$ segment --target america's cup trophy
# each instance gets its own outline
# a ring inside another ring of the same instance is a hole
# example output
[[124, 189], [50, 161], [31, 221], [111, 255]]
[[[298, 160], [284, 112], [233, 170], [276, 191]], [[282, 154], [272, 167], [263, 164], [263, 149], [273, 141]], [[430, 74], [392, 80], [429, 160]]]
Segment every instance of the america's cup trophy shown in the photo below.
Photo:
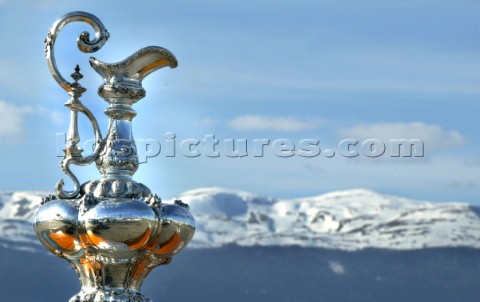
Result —
[[[71, 118], [61, 167], [73, 183], [73, 190], [65, 190], [63, 180], [57, 183], [54, 196], [45, 197], [35, 217], [34, 229], [42, 244], [53, 253], [71, 263], [78, 275], [82, 289], [71, 298], [69, 302], [144, 302], [152, 300], [140, 293], [140, 288], [147, 275], [157, 266], [169, 263], [173, 257], [185, 247], [194, 235], [195, 223], [187, 205], [178, 200], [173, 204], [166, 204], [146, 186], [132, 179], [139, 165], [135, 142], [133, 138], [131, 122], [137, 114], [131, 106], [146, 95], [141, 81], [151, 73], [163, 67], [175, 68], [178, 62], [171, 52], [161, 47], [151, 46], [143, 48], [121, 62], [110, 64], [91, 58], [90, 65], [103, 79], [103, 83], [98, 89], [98, 93], [109, 105], [104, 112], [109, 118], [108, 130], [104, 138], [95, 117], [78, 99], [86, 90], [78, 81], [83, 77], [77, 65], [71, 76], [73, 81], [66, 80], [57, 69], [54, 53], [55, 41], [61, 29], [68, 23], [78, 21], [88, 23], [94, 29], [95, 37], [91, 38], [88, 32], [81, 33], [76, 41], [81, 52], [91, 53], [101, 48], [109, 38], [109, 34], [99, 18], [84, 12], [73, 12], [63, 16], [53, 24], [45, 41], [46, 60], [51, 73], [58, 83], [71, 97], [64, 105], [69, 108]], [[94, 149], [90, 155], [84, 156], [83, 151], [78, 145], [80, 138], [77, 125], [78, 113], [84, 114], [92, 125], [95, 138]], [[95, 162], [100, 174], [99, 178], [81, 184], [70, 169], [71, 165], [83, 166]]]

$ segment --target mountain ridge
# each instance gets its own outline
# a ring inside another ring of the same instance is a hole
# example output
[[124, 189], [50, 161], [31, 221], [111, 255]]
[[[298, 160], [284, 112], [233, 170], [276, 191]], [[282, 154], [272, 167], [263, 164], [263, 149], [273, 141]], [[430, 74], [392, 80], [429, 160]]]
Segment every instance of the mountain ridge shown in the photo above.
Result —
[[[178, 198], [189, 204], [192, 214], [196, 217], [197, 228], [195, 236], [190, 244], [190, 248], [216, 248], [229, 245], [250, 246], [291, 246], [312, 247], [352, 251], [372, 248], [405, 250], [441, 247], [465, 247], [480, 248], [480, 228], [479, 209], [462, 202], [436, 203], [383, 194], [364, 189], [357, 189], [336, 191], [310, 197], [282, 199], [254, 194], [249, 192], [225, 189], [217, 187], [209, 187], [190, 190], [162, 202], [171, 203]], [[41, 198], [50, 193], [43, 191], [22, 191], [18, 192], [0, 192], [0, 246], [37, 251], [39, 244], [33, 232], [32, 223], [35, 211], [39, 207]]]

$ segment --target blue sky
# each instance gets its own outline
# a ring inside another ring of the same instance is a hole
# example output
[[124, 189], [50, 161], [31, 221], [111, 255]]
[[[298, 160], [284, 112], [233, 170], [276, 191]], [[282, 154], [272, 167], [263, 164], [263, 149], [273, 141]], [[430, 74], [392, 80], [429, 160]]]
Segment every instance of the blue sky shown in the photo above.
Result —
[[[480, 3], [475, 1], [329, 1], [135, 1], [100, 2], [96, 1], [24, 1], [0, 0], [0, 152], [3, 172], [0, 176], [0, 190], [52, 190], [57, 180], [64, 177], [59, 168], [57, 133], [67, 131], [69, 114], [62, 104], [69, 98], [50, 76], [44, 59], [43, 40], [54, 21], [67, 12], [81, 10], [98, 15], [112, 35], [102, 50], [90, 55], [107, 62], [118, 62], [144, 46], [155, 45], [165, 47], [175, 54], [179, 62], [179, 68], [159, 70], [143, 81], [148, 96], [135, 105], [138, 115], [133, 124], [135, 138], [164, 141], [164, 132], [174, 132], [178, 143], [188, 138], [201, 140], [206, 135], [213, 134], [219, 139], [246, 139], [248, 145], [255, 139], [288, 139], [296, 144], [303, 139], [317, 139], [321, 149], [337, 150], [335, 157], [276, 157], [268, 147], [264, 157], [219, 158], [178, 156], [169, 158], [162, 153], [141, 166], [135, 177], [162, 196], [168, 197], [189, 189], [204, 186], [219, 186], [281, 197], [296, 197], [314, 195], [334, 190], [365, 188], [385, 193], [436, 201], [465, 201], [480, 205], [480, 120], [477, 116], [480, 112]], [[70, 23], [59, 36], [56, 47], [57, 60], [61, 71], [69, 75], [77, 63], [86, 77], [81, 82], [88, 90], [82, 100], [96, 115], [105, 134], [107, 121], [102, 112], [107, 106], [95, 93], [102, 80], [88, 65], [89, 54], [83, 54], [76, 48], [75, 37], [89, 26]], [[348, 158], [338, 155], [337, 143], [346, 138], [387, 140], [403, 138], [424, 140], [425, 154], [423, 158], [358, 157]], [[82, 181], [99, 177], [94, 166], [75, 169]], [[83, 120], [81, 125], [82, 139], [92, 138], [90, 126]]]

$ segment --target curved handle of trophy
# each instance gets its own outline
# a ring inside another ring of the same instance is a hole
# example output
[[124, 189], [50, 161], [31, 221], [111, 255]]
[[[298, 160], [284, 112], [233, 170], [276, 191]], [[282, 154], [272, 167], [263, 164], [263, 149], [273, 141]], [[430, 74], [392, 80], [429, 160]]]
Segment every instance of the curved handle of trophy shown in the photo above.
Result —
[[57, 198], [62, 199], [70, 199], [74, 198], [79, 194], [80, 190], [80, 184], [77, 177], [73, 174], [69, 167], [71, 163], [72, 158], [70, 157], [71, 158], [66, 158], [62, 161], [61, 166], [61, 167], [65, 174], [67, 174], [70, 178], [74, 184], [74, 189], [71, 191], [67, 191], [63, 189], [64, 185], [65, 184], [63, 179], [62, 179], [58, 182], [57, 183], [55, 187], [55, 191]]
[[52, 75], [59, 85], [68, 92], [72, 90], [71, 85], [60, 73], [56, 65], [54, 53], [54, 45], [57, 37], [62, 28], [67, 24], [76, 21], [85, 22], [92, 26], [95, 31], [95, 37], [92, 41], [88, 32], [82, 32], [77, 39], [77, 43], [78, 47], [82, 52], [89, 53], [95, 52], [101, 48], [109, 38], [109, 34], [102, 22], [98, 18], [91, 14], [84, 12], [78, 11], [76, 12], [68, 13], [55, 22], [51, 28], [45, 41], [45, 52], [47, 64]]
[[75, 110], [84, 114], [88, 119], [93, 127], [95, 139], [95, 147], [93, 152], [91, 155], [84, 157], [82, 156], [78, 157], [74, 157], [74, 164], [79, 165], [87, 165], [91, 163], [97, 159], [98, 155], [103, 148], [104, 144], [104, 140], [102, 136], [100, 128], [96, 119], [89, 109], [82, 104], [83, 103], [78, 103]]
[[95, 138], [95, 148], [92, 154], [85, 157], [79, 154], [72, 155], [72, 152], [67, 152], [67, 157], [61, 162], [61, 168], [71, 179], [74, 185], [74, 189], [71, 191], [67, 191], [63, 189], [64, 185], [64, 179], [60, 180], [56, 185], [55, 190], [58, 198], [67, 199], [75, 198], [80, 193], [80, 184], [77, 178], [70, 169], [71, 164], [82, 166], [87, 165], [93, 162], [98, 158], [99, 154], [104, 147], [105, 141], [102, 137], [101, 131], [97, 121], [89, 109], [79, 102], [75, 102], [69, 106], [72, 111], [81, 112], [88, 118], [93, 127]]

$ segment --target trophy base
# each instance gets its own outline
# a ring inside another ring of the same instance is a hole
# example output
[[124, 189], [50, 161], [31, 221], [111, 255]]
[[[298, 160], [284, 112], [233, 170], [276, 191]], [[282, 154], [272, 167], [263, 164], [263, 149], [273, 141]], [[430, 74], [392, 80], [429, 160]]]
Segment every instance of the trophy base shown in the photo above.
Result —
[[123, 291], [105, 290], [100, 289], [96, 290], [87, 291], [83, 290], [78, 293], [69, 300], [69, 302], [153, 302], [151, 299], [139, 293], [135, 293], [127, 291]]

